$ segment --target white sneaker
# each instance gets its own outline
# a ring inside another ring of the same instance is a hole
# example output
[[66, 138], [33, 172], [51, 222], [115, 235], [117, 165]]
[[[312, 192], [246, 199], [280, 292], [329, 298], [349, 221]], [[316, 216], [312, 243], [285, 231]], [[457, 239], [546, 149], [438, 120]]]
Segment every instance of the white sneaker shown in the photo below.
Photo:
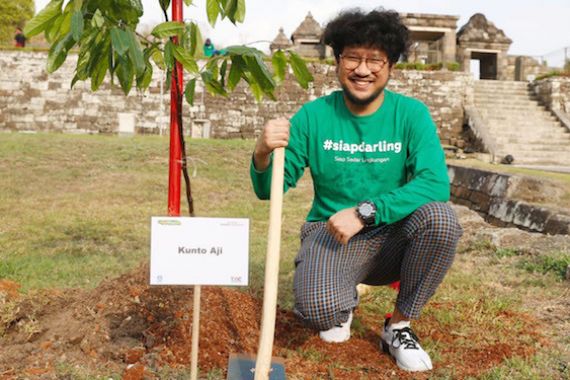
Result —
[[339, 343], [347, 341], [350, 339], [350, 328], [353, 317], [352, 311], [350, 312], [348, 320], [345, 322], [335, 326], [328, 330], [318, 332], [321, 339], [327, 342], [334, 343]]
[[427, 371], [433, 368], [431, 360], [428, 354], [420, 347], [418, 338], [411, 329], [409, 322], [401, 322], [390, 326], [388, 325], [389, 319], [387, 319], [381, 335], [381, 342], [382, 348], [385, 352], [390, 354], [396, 361], [399, 368], [408, 371]]

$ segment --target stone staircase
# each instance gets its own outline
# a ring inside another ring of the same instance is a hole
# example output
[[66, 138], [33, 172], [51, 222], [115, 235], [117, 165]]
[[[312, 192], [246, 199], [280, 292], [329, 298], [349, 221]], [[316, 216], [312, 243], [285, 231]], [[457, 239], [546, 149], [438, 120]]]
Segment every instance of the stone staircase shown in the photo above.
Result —
[[503, 157], [510, 155], [514, 157], [513, 165], [521, 165], [570, 166], [570, 132], [551, 113], [538, 103], [538, 99], [529, 89], [526, 82], [483, 80], [475, 81], [474, 102], [474, 110], [478, 115], [478, 121], [484, 125], [478, 126], [475, 122], [474, 128], [482, 128], [486, 139], [485, 144], [494, 153], [495, 161], [500, 162]]

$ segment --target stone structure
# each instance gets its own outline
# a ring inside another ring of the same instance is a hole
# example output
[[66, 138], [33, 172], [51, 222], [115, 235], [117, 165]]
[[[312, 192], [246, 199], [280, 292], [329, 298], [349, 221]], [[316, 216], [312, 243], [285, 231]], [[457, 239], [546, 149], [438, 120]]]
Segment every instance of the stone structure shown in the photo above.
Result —
[[558, 110], [566, 114], [567, 117], [570, 117], [570, 77], [552, 77], [533, 82], [532, 86], [534, 91], [539, 97], [544, 105], [550, 110]]
[[278, 50], [290, 50], [293, 45], [292, 43], [286, 36], [283, 28], [280, 28], [278, 34], [270, 45], [270, 49], [271, 53], [272, 53]]
[[529, 56], [513, 56], [509, 55], [507, 58], [507, 66], [505, 70], [505, 77], [518, 81], [531, 81], [541, 74], [545, 74], [552, 70], [544, 63], [539, 62], [537, 59]]
[[476, 59], [480, 61], [480, 79], [495, 79], [506, 80], [511, 78], [506, 77], [507, 57], [507, 52], [512, 42], [508, 37], [482, 14], [478, 13], [471, 17], [467, 24], [462, 27], [457, 33], [458, 49], [458, 58], [465, 72], [470, 70], [470, 61]]
[[454, 203], [466, 206], [484, 216], [488, 222], [501, 226], [514, 226], [527, 230], [553, 234], [570, 234], [570, 211], [564, 212], [559, 209], [550, 209], [546, 207], [538, 206], [516, 198], [517, 191], [522, 193], [530, 191], [538, 197], [543, 196], [543, 201], [555, 198], [556, 194], [551, 194], [557, 190], [544, 182], [533, 178], [496, 173], [472, 168], [453, 165], [447, 165], [451, 183], [451, 199]]
[[570, 132], [570, 77], [553, 77], [538, 81], [532, 82], [532, 88], [534, 92], [538, 97], [543, 105], [557, 118], [566, 129]]
[[407, 13], [402, 13], [400, 16], [403, 22], [409, 29], [412, 42], [408, 55], [405, 60], [412, 62], [432, 63], [445, 62], [452, 62], [456, 61], [456, 37], [457, 21], [459, 17], [453, 16], [429, 14]]
[[323, 30], [317, 21], [313, 17], [310, 11], [303, 21], [292, 34], [291, 40], [297, 53], [303, 57], [320, 58], [324, 58], [327, 50], [321, 40]]
[[[427, 64], [445, 62], [459, 62], [464, 72], [470, 72], [472, 60], [479, 60], [479, 79], [491, 79], [525, 81], [534, 79], [537, 75], [545, 73], [550, 69], [532, 57], [524, 56], [508, 56], [507, 52], [512, 42], [502, 30], [498, 28], [482, 14], [478, 13], [472, 16], [469, 21], [456, 32], [458, 16], [446, 15], [411, 13], [400, 13], [401, 19], [410, 31], [411, 44], [407, 55], [401, 59], [410, 62], [419, 62]], [[281, 30], [270, 46], [271, 53], [278, 49], [292, 49], [302, 56], [316, 58], [325, 58], [332, 57], [332, 51], [322, 43], [322, 28], [310, 13], [294, 32], [290, 41]]]
[[[114, 133], [118, 131], [119, 113], [131, 113], [135, 115], [135, 129], [137, 133], [160, 133], [169, 126], [169, 93], [163, 89], [161, 96], [160, 70], [155, 71], [156, 77], [147, 92], [141, 94], [134, 90], [126, 98], [118, 87], [113, 88], [106, 82], [97, 93], [90, 92], [88, 83], [78, 82], [73, 90], [69, 89], [77, 57], [73, 54], [58, 71], [48, 76], [45, 70], [47, 53], [18, 51], [0, 51], [0, 130], [23, 131], [55, 131], [75, 133]], [[214, 97], [205, 92], [201, 84], [197, 85], [194, 107], [184, 104], [184, 118], [190, 124], [185, 127], [196, 137], [247, 138], [255, 136], [265, 121], [278, 115], [292, 115], [305, 102], [339, 88], [333, 65], [312, 63], [308, 65], [316, 80], [308, 91], [303, 90], [292, 80], [287, 80], [277, 94], [278, 102], [266, 101], [258, 103], [242, 84], [228, 98]], [[429, 106], [438, 130], [442, 143], [462, 145], [461, 135], [464, 115], [462, 108], [472, 86], [472, 79], [468, 74], [442, 71], [437, 72], [395, 71], [389, 85], [390, 89], [419, 98]]]

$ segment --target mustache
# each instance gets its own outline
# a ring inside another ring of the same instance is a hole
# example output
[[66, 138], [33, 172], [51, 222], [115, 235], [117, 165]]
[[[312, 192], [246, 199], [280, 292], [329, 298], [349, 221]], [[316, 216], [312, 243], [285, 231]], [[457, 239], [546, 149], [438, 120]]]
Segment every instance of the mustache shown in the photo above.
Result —
[[374, 78], [370, 75], [363, 76], [356, 74], [352, 74], [347, 78], [350, 79], [358, 79], [373, 80]]

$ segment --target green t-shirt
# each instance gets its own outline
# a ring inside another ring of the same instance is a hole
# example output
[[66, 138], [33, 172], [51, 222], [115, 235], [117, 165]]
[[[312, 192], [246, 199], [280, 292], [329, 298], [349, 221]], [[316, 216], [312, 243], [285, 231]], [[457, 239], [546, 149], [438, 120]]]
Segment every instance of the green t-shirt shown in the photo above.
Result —
[[[418, 100], [385, 90], [385, 97], [382, 105], [373, 115], [355, 116], [346, 107], [342, 91], [337, 91], [304, 105], [291, 120], [290, 139], [285, 154], [285, 170], [284, 191], [294, 186], [308, 166], [313, 179], [314, 200], [306, 221], [325, 221], [340, 210], [356, 206], [361, 201], [372, 200], [377, 208], [376, 224], [391, 224], [404, 218], [424, 204], [435, 201], [447, 201], [449, 197], [449, 182], [443, 149], [438, 138], [435, 125], [426, 106]], [[271, 166], [262, 172], [256, 170], [252, 160], [250, 173], [254, 189], [259, 199], [268, 199], [270, 194]]]

